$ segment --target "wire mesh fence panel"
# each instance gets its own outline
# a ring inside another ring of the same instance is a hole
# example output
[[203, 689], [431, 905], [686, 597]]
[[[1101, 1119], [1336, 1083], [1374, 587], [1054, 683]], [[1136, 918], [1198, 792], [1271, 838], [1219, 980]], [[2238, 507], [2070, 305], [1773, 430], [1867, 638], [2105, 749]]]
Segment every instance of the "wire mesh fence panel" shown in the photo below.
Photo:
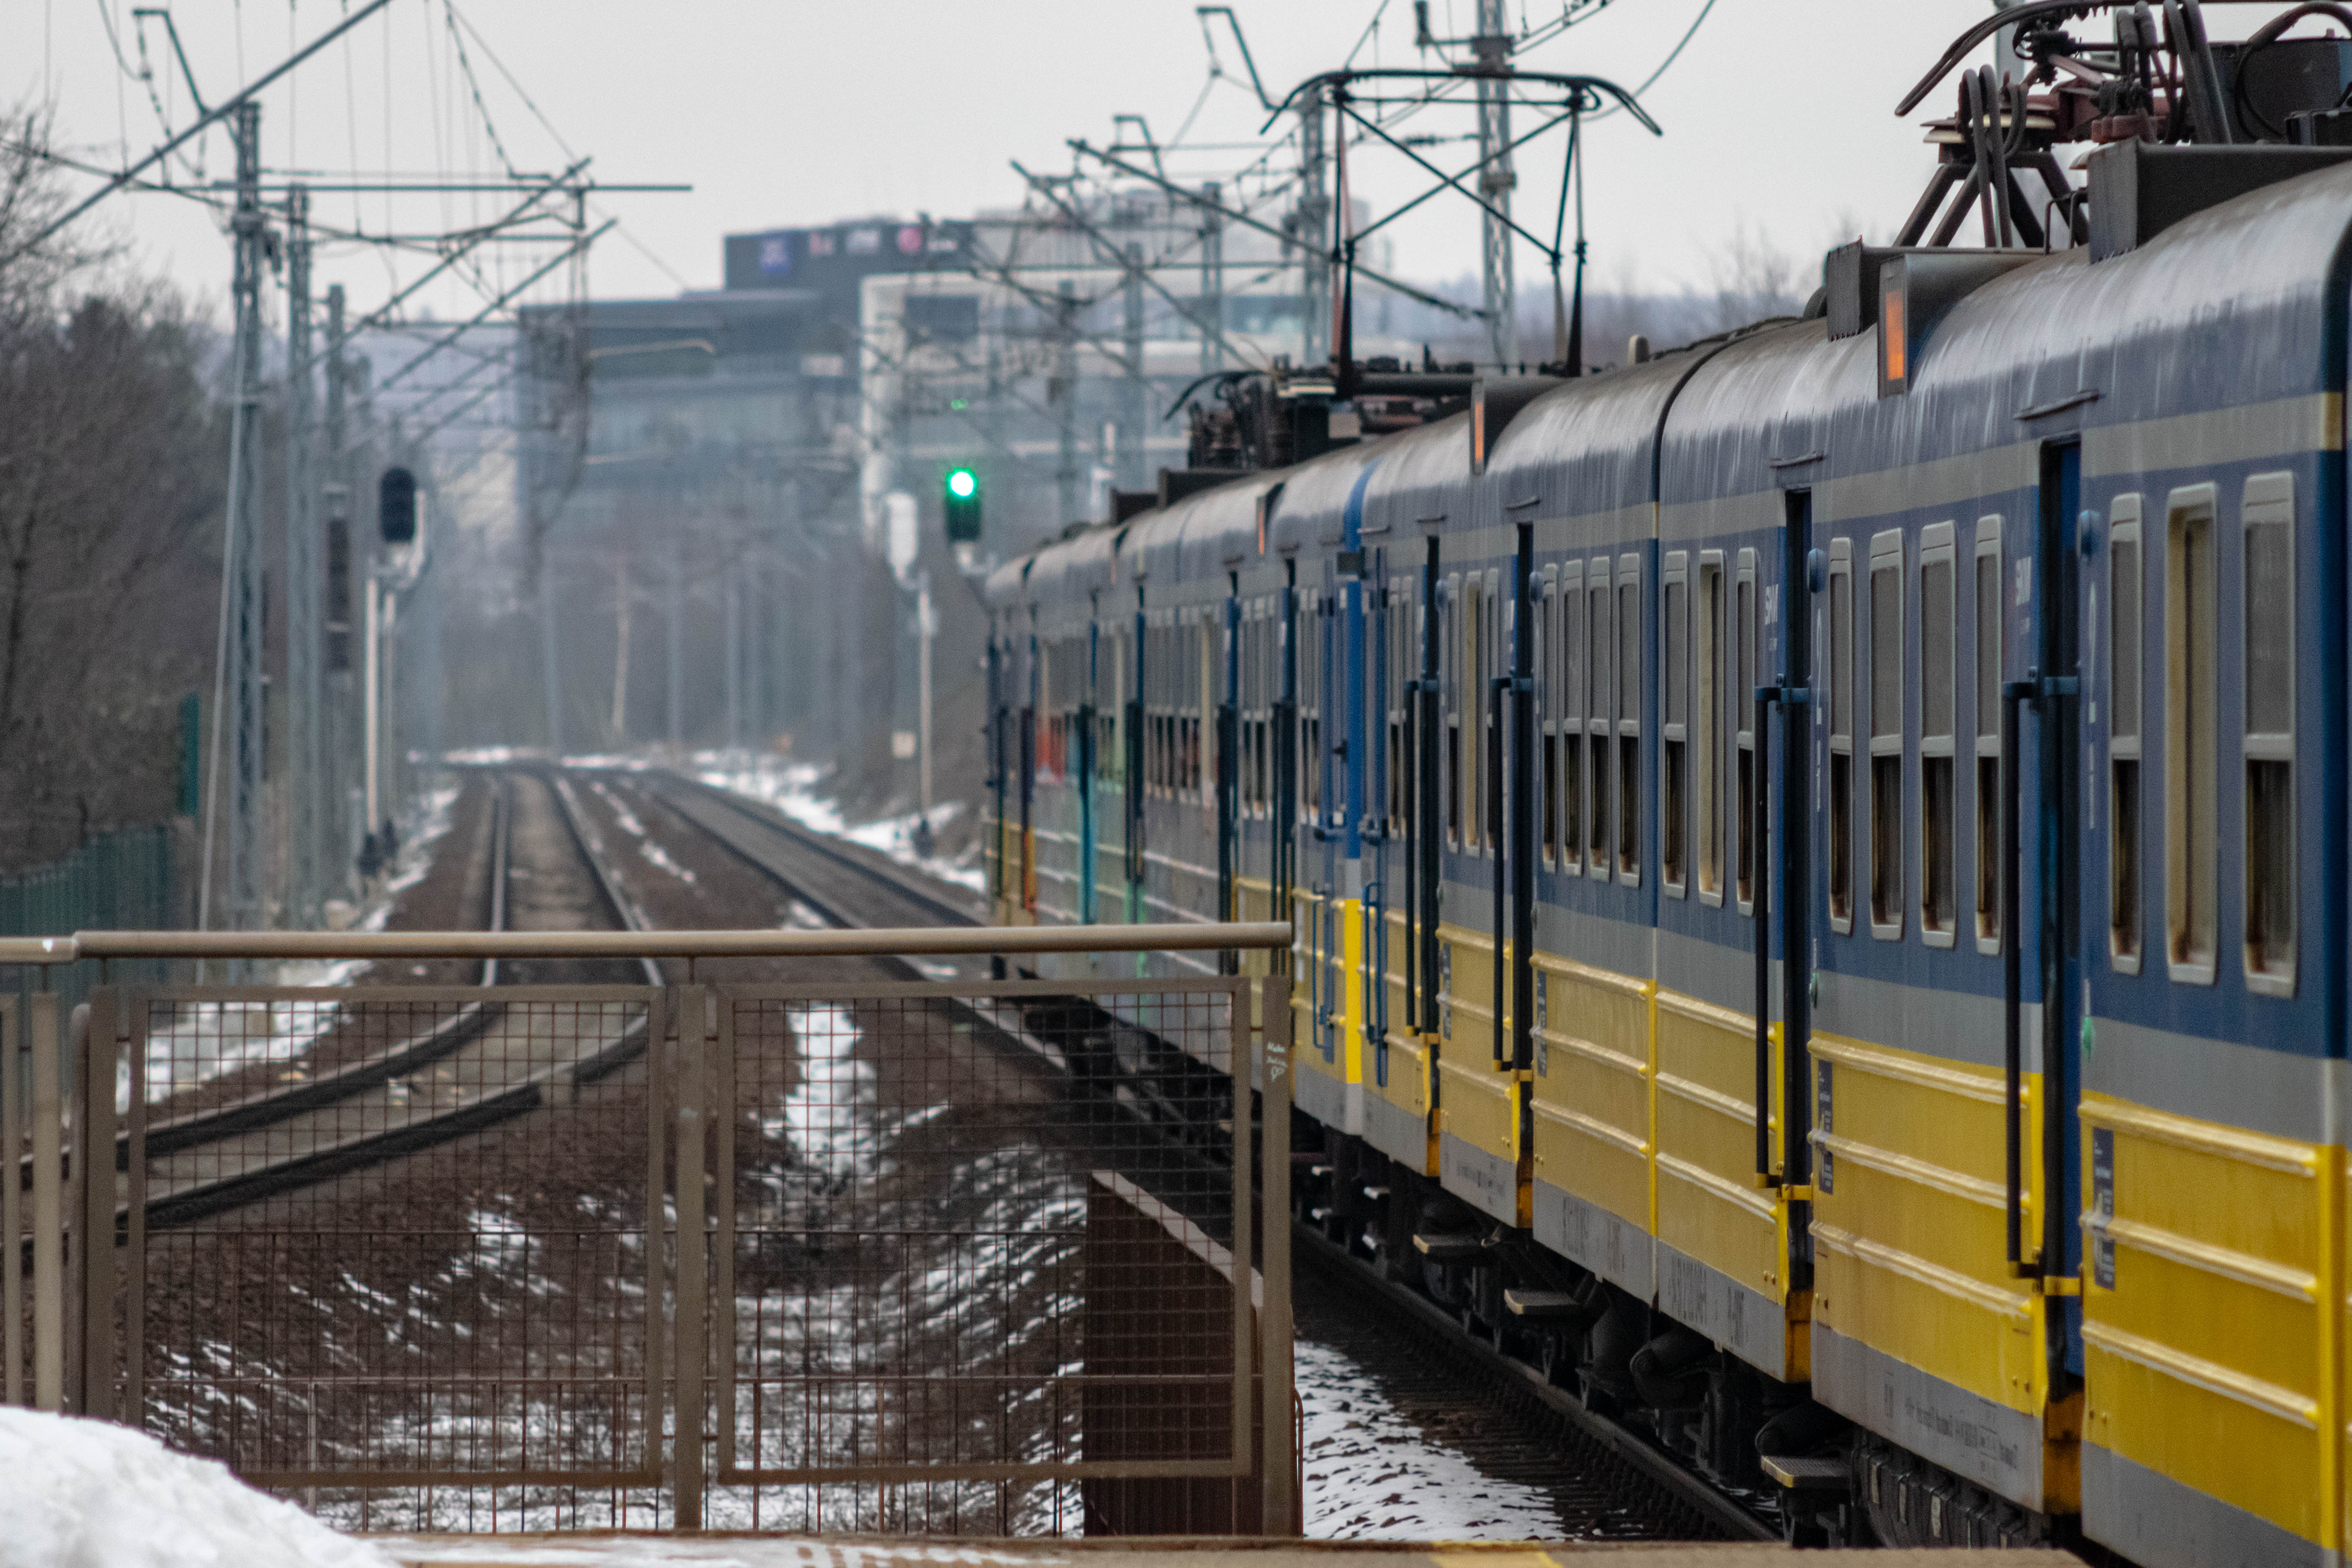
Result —
[[297, 1494], [337, 1522], [380, 1528], [516, 1528], [662, 1522], [665, 1156], [668, 1123], [660, 991], [621, 987], [449, 989], [407, 990], [189, 989], [132, 994], [127, 1000], [116, 1085], [125, 1268], [121, 1410], [173, 1447], [225, 1460], [249, 1480]]
[[711, 1489], [706, 1517], [712, 1526], [998, 1534], [1071, 1533], [1086, 1528], [1090, 1487], [1118, 1478], [1201, 1478], [1235, 1491], [1250, 1468], [1252, 1315], [1247, 1237], [1248, 1162], [1235, 1163], [1232, 1079], [1236, 1016], [1246, 1029], [1245, 981], [1150, 981], [1076, 994], [1066, 983], [955, 983], [720, 989], [712, 1066]]
[[62, 1059], [55, 995], [38, 997], [23, 1030], [0, 1000], [0, 1137], [23, 1166], [9, 1206], [0, 1394], [126, 1420], [352, 1528], [481, 1530], [683, 1525], [1006, 1535], [1123, 1530], [1247, 1532], [1286, 1468], [1263, 1426], [1287, 1375], [1286, 1269], [1259, 1305], [1254, 1201], [1283, 1213], [1287, 1103], [1269, 1091], [1264, 1169], [1255, 1170], [1248, 1055], [1248, 980], [1206, 976], [1081, 988], [1064, 982], [355, 988], [100, 987]]

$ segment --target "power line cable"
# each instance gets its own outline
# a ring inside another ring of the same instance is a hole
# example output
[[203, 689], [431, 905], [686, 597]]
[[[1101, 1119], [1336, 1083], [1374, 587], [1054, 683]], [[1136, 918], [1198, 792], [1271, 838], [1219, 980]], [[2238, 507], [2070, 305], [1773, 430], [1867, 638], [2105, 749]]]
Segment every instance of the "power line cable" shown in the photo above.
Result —
[[506, 66], [480, 31], [469, 19], [456, 11], [452, 3], [452, 13], [483, 54], [514, 90], [530, 113], [569, 159], [576, 160], [577, 155], [540, 109], [531, 96]]

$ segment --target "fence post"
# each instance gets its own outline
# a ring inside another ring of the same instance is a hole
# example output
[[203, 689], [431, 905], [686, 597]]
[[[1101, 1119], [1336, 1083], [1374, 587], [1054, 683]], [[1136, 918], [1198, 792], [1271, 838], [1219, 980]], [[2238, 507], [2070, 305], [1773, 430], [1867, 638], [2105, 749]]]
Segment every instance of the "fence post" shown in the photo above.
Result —
[[34, 1406], [53, 1413], [63, 1408], [65, 1351], [62, 1155], [63, 1100], [58, 1044], [58, 996], [44, 989], [30, 995], [30, 1016], [32, 1137]]
[[[26, 1403], [24, 1329], [25, 1309], [23, 1183], [15, 1175], [0, 1175], [0, 1403], [17, 1405]], [[0, 996], [0, 1151], [12, 1167], [25, 1157], [25, 1058], [20, 1014], [14, 996]]]
[[1297, 1504], [1295, 1478], [1293, 1333], [1291, 1291], [1290, 1166], [1291, 1085], [1289, 1076], [1292, 1016], [1289, 978], [1269, 975], [1263, 983], [1263, 1064], [1261, 1099], [1261, 1192], [1263, 1305], [1260, 1319], [1263, 1388], [1261, 1415], [1264, 1462], [1261, 1529], [1267, 1536], [1291, 1534]]
[[79, 1022], [80, 1069], [73, 1172], [80, 1190], [81, 1357], [79, 1414], [110, 1421], [117, 1418], [114, 1310], [117, 1283], [116, 1227], [116, 1103], [117, 1050], [115, 998], [111, 987], [99, 987]]
[[690, 984], [673, 989], [677, 1035], [675, 1195], [677, 1231], [673, 1440], [674, 1529], [691, 1531], [703, 1527], [707, 1284], [705, 1183], [708, 1165], [706, 1098], [707, 988]]

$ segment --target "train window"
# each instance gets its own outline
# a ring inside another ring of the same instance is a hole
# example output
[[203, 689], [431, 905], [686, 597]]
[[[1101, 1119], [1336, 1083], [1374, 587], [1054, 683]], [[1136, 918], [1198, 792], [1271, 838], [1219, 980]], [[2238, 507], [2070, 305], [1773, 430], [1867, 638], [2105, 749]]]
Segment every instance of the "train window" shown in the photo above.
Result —
[[1580, 873], [1583, 862], [1584, 778], [1587, 650], [1583, 563], [1571, 562], [1559, 569], [1559, 595], [1561, 631], [1557, 708], [1560, 758], [1559, 867], [1571, 874]]
[[2141, 774], [2144, 697], [2144, 619], [2142, 497], [2129, 493], [2115, 498], [2109, 511], [2110, 640], [2108, 648], [2107, 735], [2110, 838], [2108, 888], [2110, 963], [2125, 973], [2139, 973], [2143, 945]]
[[1617, 570], [1618, 689], [1617, 866], [1621, 879], [1629, 885], [1638, 884], [1641, 869], [1642, 784], [1641, 759], [1643, 666], [1643, 619], [1640, 555], [1629, 553], [1619, 556]]
[[2166, 850], [2168, 973], [2175, 981], [2209, 984], [2215, 979], [2217, 931], [2218, 592], [2215, 541], [2215, 487], [2210, 483], [2174, 489], [2168, 499], [2166, 594]]
[[1156, 725], [1153, 715], [1154, 681], [1156, 669], [1154, 633], [1147, 626], [1139, 635], [1139, 658], [1136, 695], [1139, 705], [1140, 786], [1147, 795], [1156, 786]]
[[1474, 854], [1485, 848], [1488, 779], [1486, 746], [1486, 720], [1487, 701], [1487, 593], [1484, 577], [1473, 572], [1465, 580], [1466, 596], [1464, 622], [1465, 689], [1465, 845]]
[[1261, 814], [1271, 818], [1275, 812], [1274, 727], [1282, 698], [1280, 624], [1276, 617], [1277, 601], [1268, 600], [1261, 605], [1259, 627], [1261, 668], [1260, 675], [1259, 717], [1255, 730], [1257, 752], [1258, 796]]
[[1722, 894], [1723, 842], [1721, 811], [1719, 735], [1721, 731], [1719, 665], [1724, 606], [1723, 562], [1720, 552], [1705, 552], [1700, 557], [1693, 669], [1695, 687], [1692, 701], [1697, 730], [1691, 751], [1696, 760], [1694, 795], [1698, 843], [1698, 881], [1701, 899], [1719, 905]]
[[1539, 795], [1541, 813], [1540, 845], [1541, 864], [1548, 869], [1559, 864], [1559, 703], [1562, 689], [1556, 677], [1559, 647], [1559, 597], [1557, 567], [1546, 567], [1541, 584], [1541, 609], [1537, 626], [1536, 676], [1540, 740]]
[[1465, 578], [1464, 601], [1459, 617], [1462, 649], [1461, 728], [1466, 732], [1462, 748], [1465, 847], [1475, 853], [1483, 844], [1481, 827], [1485, 800], [1483, 790], [1484, 637], [1485, 594], [1481, 578], [1474, 572]]
[[1874, 936], [1899, 940], [1904, 923], [1901, 866], [1903, 775], [1906, 712], [1903, 606], [1904, 539], [1898, 529], [1874, 535], [1869, 567], [1868, 638], [1870, 668], [1870, 913]]
[[2288, 472], [2254, 475], [2245, 482], [2242, 510], [2244, 561], [2243, 604], [2245, 891], [2244, 965], [2250, 990], [2285, 996], [2293, 992], [2296, 948], [2296, 897], [2294, 769], [2294, 480]]
[[1281, 816], [1286, 807], [1278, 795], [1282, 783], [1279, 756], [1286, 742], [1279, 737], [1293, 696], [1288, 683], [1289, 644], [1287, 624], [1282, 613], [1282, 597], [1273, 595], [1264, 605], [1261, 634], [1265, 661], [1259, 739], [1262, 754], [1261, 807], [1270, 821]]
[[1223, 637], [1220, 613], [1213, 607], [1202, 610], [1197, 625], [1199, 689], [1194, 708], [1196, 713], [1195, 787], [1202, 805], [1214, 809], [1216, 797], [1214, 784], [1221, 765], [1215, 713], [1223, 688], [1219, 658]]
[[1306, 790], [1305, 813], [1307, 819], [1320, 824], [1324, 800], [1325, 755], [1323, 725], [1329, 678], [1328, 607], [1318, 595], [1307, 595], [1302, 633], [1303, 658], [1307, 671], [1304, 709], [1303, 781]]
[[1849, 935], [1853, 928], [1853, 743], [1855, 713], [1853, 596], [1852, 540], [1841, 537], [1830, 542], [1828, 689], [1825, 694], [1828, 734], [1828, 884], [1831, 923], [1834, 931]]
[[1444, 668], [1439, 678], [1445, 707], [1445, 782], [1447, 793], [1447, 844], [1458, 850], [1463, 841], [1462, 708], [1460, 652], [1455, 637], [1459, 605], [1460, 579], [1458, 574], [1445, 580], [1440, 609], [1439, 657]]
[[1992, 515], [1980, 518], [1976, 526], [1973, 583], [1975, 779], [1975, 924], [1979, 952], [1998, 953], [2000, 942], [2000, 878], [2003, 873], [2000, 816], [2003, 763], [2000, 754], [2000, 689], [2006, 668], [2004, 647], [2006, 620], [2002, 598], [2002, 518]]
[[1687, 890], [1685, 844], [1687, 806], [1688, 658], [1689, 648], [1687, 555], [1679, 552], [1668, 554], [1664, 564], [1664, 617], [1662, 674], [1662, 749], [1661, 810], [1662, 880], [1665, 890], [1679, 896]]
[[1754, 692], [1758, 665], [1757, 552], [1750, 548], [1738, 552], [1735, 584], [1735, 683], [1733, 696], [1737, 719], [1734, 730], [1734, 823], [1736, 901], [1741, 915], [1751, 914], [1755, 878], [1756, 737]]
[[1257, 788], [1255, 725], [1259, 687], [1260, 653], [1255, 604], [1245, 602], [1241, 607], [1237, 640], [1236, 702], [1237, 757], [1237, 791], [1242, 816], [1255, 816]]
[[1505, 784], [1502, 760], [1503, 706], [1494, 683], [1511, 660], [1505, 644], [1506, 621], [1496, 570], [1489, 569], [1485, 582], [1485, 616], [1480, 626], [1483, 657], [1478, 691], [1484, 707], [1482, 773], [1479, 819], [1483, 846], [1489, 856], [1496, 854], [1499, 831], [1501, 791]]
[[1593, 875], [1606, 876], [1612, 851], [1609, 808], [1615, 689], [1612, 674], [1613, 648], [1609, 560], [1604, 556], [1590, 562], [1587, 573], [1588, 647], [1586, 852], [1588, 864]]
[[1177, 752], [1174, 742], [1171, 682], [1173, 650], [1171, 628], [1164, 616], [1153, 633], [1152, 683], [1154, 748], [1153, 781], [1157, 793], [1164, 796], [1174, 788], [1174, 759]]
[[1920, 642], [1920, 911], [1923, 940], [1930, 946], [1949, 946], [1956, 941], [1957, 893], [1955, 881], [1957, 584], [1955, 526], [1942, 521], [1922, 530], [1917, 577]]

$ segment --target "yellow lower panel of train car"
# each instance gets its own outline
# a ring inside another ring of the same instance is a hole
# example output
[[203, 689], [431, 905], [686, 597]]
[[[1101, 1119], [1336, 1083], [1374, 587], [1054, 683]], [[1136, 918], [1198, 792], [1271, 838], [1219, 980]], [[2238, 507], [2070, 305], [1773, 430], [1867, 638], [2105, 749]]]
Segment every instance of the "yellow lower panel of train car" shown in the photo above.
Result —
[[1441, 924], [1440, 1045], [1437, 1069], [1439, 1174], [1443, 1186], [1507, 1225], [1525, 1226], [1530, 1223], [1528, 1197], [1521, 1178], [1520, 1077], [1496, 1060], [1496, 1035], [1505, 1023], [1496, 995], [1494, 940], [1467, 929]]
[[1535, 1074], [1529, 1089], [1533, 1100], [1531, 1224], [1536, 1240], [1646, 1300], [1655, 1290], [1653, 1075], [1654, 1071], [1654, 984], [1538, 953]]
[[[2067, 1412], [2047, 1413], [2042, 1295], [2011, 1276], [2006, 1257], [2003, 1085], [1998, 1070], [1816, 1032], [1811, 1042], [1815, 1101], [1813, 1373], [1815, 1398], [1993, 1492], [2037, 1511], [2072, 1511], [2075, 1450]], [[2039, 1148], [2038, 1079], [2028, 1075], [2022, 1146]], [[2041, 1194], [2029, 1185], [2022, 1234], [2040, 1236]]]
[[1363, 1079], [1364, 1136], [1367, 1143], [1425, 1177], [1440, 1173], [1436, 1150], [1430, 1125], [1435, 1034], [1434, 1006], [1426, 989], [1417, 986], [1409, 994], [1406, 983], [1408, 965], [1415, 961], [1402, 914], [1392, 911], [1388, 918], [1385, 972], [1377, 982], [1384, 988], [1387, 1049], [1384, 1059], [1374, 1043], [1381, 1036], [1381, 1019], [1367, 1025]]
[[1363, 1131], [1361, 1024], [1362, 921], [1360, 900], [1301, 897], [1297, 900], [1295, 946], [1297, 965], [1294, 981], [1296, 1101], [1301, 1110], [1334, 1131], [1360, 1136]]
[[[1762, 1185], [1756, 1176], [1755, 1046], [1753, 1018], [1672, 991], [1657, 993], [1654, 1083], [1658, 1303], [1661, 1309], [1776, 1378], [1801, 1382], [1807, 1374], [1806, 1300], [1790, 1293], [1782, 1262], [1787, 1256], [1787, 1207], [1777, 1189]], [[1771, 1082], [1780, 1082], [1776, 1029]]]
[[1373, 1051], [1363, 1092], [1364, 1141], [1384, 1154], [1424, 1176], [1438, 1176], [1440, 1168], [1430, 1120], [1435, 1053], [1431, 1045], [1402, 1030], [1391, 1029], [1384, 1065]]
[[2173, 1563], [2293, 1562], [2340, 1545], [2338, 1453], [2345, 1421], [2338, 1390], [2343, 1288], [2342, 1148], [2243, 1131], [2091, 1094], [2083, 1102], [2085, 1209], [2084, 1506], [2085, 1532], [2155, 1568]]
[[1486, 1061], [1465, 1066], [1444, 1056], [1438, 1064], [1440, 1179], [1444, 1187], [1506, 1225], [1525, 1227], [1530, 1224], [1528, 1189], [1520, 1180], [1519, 1096], [1522, 1085], [1518, 1074], [1496, 1069]]

